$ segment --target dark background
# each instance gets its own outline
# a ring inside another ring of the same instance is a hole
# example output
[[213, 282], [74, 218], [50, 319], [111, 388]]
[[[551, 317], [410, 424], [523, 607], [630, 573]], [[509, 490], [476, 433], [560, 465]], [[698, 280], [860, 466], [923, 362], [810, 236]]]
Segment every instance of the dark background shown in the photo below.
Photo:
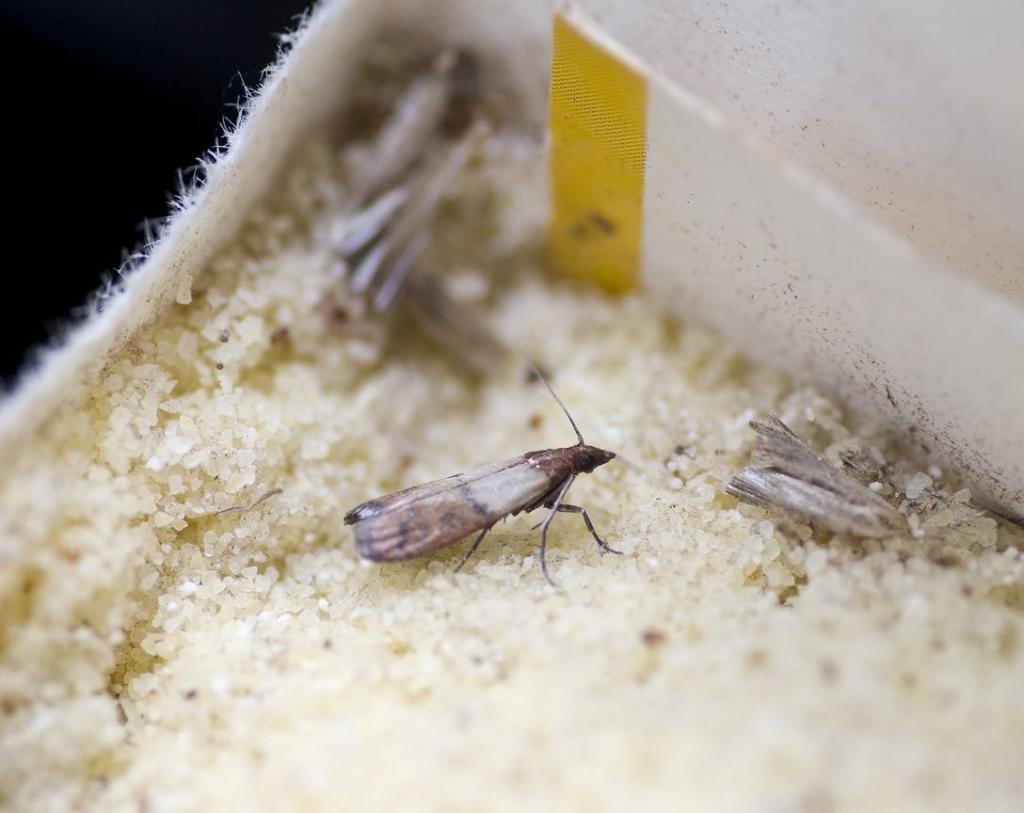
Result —
[[142, 221], [164, 216], [180, 170], [188, 170], [217, 138], [223, 119], [232, 119], [244, 86], [258, 87], [262, 70], [276, 55], [279, 34], [292, 29], [310, 0], [187, 2], [108, 0], [0, 0], [0, 23], [6, 91], [3, 117], [5, 225], [6, 286], [0, 343], [0, 380], [9, 387], [28, 350], [52, 337], [100, 283], [102, 275], [120, 266], [123, 251], [133, 249], [143, 238]]

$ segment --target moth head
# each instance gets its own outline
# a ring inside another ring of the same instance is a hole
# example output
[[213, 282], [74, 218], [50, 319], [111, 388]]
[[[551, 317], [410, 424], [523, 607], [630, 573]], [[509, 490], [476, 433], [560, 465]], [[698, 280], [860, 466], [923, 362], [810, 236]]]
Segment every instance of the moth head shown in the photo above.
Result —
[[579, 444], [573, 448], [573, 463], [575, 472], [588, 473], [615, 458], [616, 453], [585, 444]]

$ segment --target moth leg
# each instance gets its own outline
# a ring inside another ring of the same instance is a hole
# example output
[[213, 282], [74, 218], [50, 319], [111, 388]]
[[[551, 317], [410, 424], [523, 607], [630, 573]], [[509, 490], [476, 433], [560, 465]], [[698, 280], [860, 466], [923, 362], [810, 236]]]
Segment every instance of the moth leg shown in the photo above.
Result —
[[483, 539], [493, 526], [486, 526], [480, 533], [470, 548], [454, 571], [455, 572], [459, 572], [468, 561], [479, 546]]
[[551, 522], [557, 513], [562, 500], [575, 479], [575, 475], [568, 477], [563, 485], [560, 489], [549, 513], [542, 524], [540, 556], [543, 575], [548, 583], [557, 590], [561, 589], [553, 580], [550, 576], [548, 571], [546, 559], [546, 540], [548, 528]]
[[598, 535], [586, 510], [580, 506], [563, 504], [558, 506], [556, 510], [560, 512], [571, 513], [580, 513], [588, 530], [603, 551], [622, 555], [622, 552], [611, 547]]

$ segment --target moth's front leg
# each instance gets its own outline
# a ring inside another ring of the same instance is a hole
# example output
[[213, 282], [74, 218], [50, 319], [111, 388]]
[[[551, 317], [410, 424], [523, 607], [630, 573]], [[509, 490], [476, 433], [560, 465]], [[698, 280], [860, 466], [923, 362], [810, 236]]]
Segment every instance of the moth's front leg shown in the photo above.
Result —
[[624, 552], [612, 548], [598, 535], [586, 510], [580, 506], [566, 504], [562, 504], [553, 510], [560, 512], [571, 513], [580, 513], [588, 530], [603, 551], [621, 555]]

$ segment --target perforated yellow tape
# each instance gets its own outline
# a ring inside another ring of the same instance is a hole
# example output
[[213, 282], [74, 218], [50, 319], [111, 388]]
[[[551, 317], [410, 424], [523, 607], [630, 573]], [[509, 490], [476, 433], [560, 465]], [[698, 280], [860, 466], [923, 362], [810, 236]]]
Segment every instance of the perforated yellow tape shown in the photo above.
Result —
[[550, 174], [552, 181], [552, 219], [548, 242], [554, 265], [570, 277], [594, 282], [612, 291], [623, 291], [635, 286], [639, 274], [642, 230], [642, 209], [645, 162], [647, 89], [645, 78], [610, 50], [583, 31], [577, 14], [555, 13], [550, 98]]

